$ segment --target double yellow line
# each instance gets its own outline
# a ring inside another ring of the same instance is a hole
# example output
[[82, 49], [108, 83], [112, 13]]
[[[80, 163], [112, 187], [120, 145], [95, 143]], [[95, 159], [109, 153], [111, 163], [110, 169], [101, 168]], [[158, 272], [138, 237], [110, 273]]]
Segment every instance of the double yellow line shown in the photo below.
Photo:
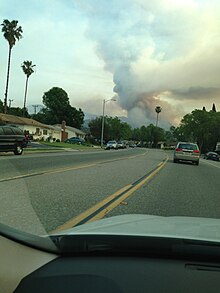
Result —
[[19, 179], [42, 175], [54, 174], [64, 172], [78, 170], [86, 168], [93, 167], [99, 164], [109, 163], [111, 162], [128, 159], [132, 159], [140, 156], [144, 156], [147, 152], [145, 152], [141, 154], [124, 157], [113, 159], [108, 160], [98, 161], [94, 163], [76, 166], [74, 167], [68, 167], [55, 169], [42, 171], [24, 174], [0, 179], [0, 183], [3, 182]]
[[127, 185], [97, 204], [87, 210], [79, 215], [71, 219], [65, 223], [59, 226], [54, 230], [49, 233], [55, 233], [59, 232], [63, 230], [69, 229], [75, 226], [82, 225], [82, 224], [91, 222], [102, 218], [108, 213], [116, 207], [148, 181], [149, 181], [163, 168], [168, 160], [168, 156], [164, 161], [161, 162], [151, 171], [138, 180], [131, 184]]

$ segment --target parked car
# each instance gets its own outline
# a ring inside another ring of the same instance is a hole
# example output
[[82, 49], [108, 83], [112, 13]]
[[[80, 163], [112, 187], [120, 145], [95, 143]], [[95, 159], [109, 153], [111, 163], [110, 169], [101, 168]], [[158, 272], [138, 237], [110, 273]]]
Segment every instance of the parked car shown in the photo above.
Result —
[[212, 160], [219, 161], [219, 157], [218, 153], [214, 152], [208, 152], [204, 155], [204, 159], [208, 159], [207, 160], [209, 159]]
[[106, 146], [106, 150], [110, 149], [114, 149], [117, 150], [118, 149], [118, 145], [116, 141], [114, 140], [112, 141], [108, 141]]
[[84, 144], [85, 142], [85, 140], [81, 138], [77, 137], [73, 137], [69, 138], [64, 141], [65, 143], [78, 144]]
[[124, 141], [121, 141], [117, 142], [117, 144], [119, 149], [123, 149], [127, 147], [126, 142]]
[[200, 151], [198, 145], [194, 143], [184, 142], [178, 142], [178, 143], [175, 150], [174, 151], [174, 155], [173, 162], [176, 163], [180, 161], [189, 161], [193, 163], [194, 164], [199, 165]]
[[130, 143], [129, 146], [130, 148], [134, 148], [138, 146], [134, 143]]
[[14, 152], [15, 155], [21, 155], [23, 152], [23, 147], [24, 149], [27, 145], [27, 141], [25, 136], [23, 132], [20, 128], [16, 127], [8, 126], [0, 126], [0, 151], [3, 152]]

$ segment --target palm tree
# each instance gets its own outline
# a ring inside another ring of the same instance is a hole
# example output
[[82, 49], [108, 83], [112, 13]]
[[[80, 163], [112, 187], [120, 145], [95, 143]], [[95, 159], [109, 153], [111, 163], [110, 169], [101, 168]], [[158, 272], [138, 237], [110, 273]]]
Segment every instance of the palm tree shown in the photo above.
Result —
[[7, 113], [7, 99], [8, 93], [9, 77], [10, 67], [11, 57], [11, 53], [12, 49], [16, 42], [17, 39], [18, 41], [21, 37], [22, 39], [22, 27], [20, 26], [18, 26], [18, 21], [16, 20], [8, 21], [10, 20], [5, 19], [1, 25], [2, 25], [2, 29], [3, 35], [8, 42], [9, 46], [9, 47], [8, 66], [7, 71], [6, 85], [4, 103], [4, 113]]
[[158, 122], [159, 114], [162, 110], [163, 109], [159, 106], [156, 106], [155, 111], [157, 113], [156, 126], [157, 127], [158, 126]]
[[24, 61], [22, 65], [21, 66], [25, 75], [26, 75], [26, 80], [25, 89], [24, 98], [23, 113], [23, 117], [25, 112], [26, 106], [26, 100], [27, 94], [28, 82], [29, 78], [34, 71], [34, 69], [33, 68], [37, 65], [33, 65], [32, 62], [33, 61]]

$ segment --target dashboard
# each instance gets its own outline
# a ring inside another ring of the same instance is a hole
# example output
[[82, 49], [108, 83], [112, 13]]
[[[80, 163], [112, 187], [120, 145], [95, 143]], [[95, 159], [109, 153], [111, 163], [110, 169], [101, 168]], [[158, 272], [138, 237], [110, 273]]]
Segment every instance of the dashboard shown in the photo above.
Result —
[[1, 236], [0, 239], [0, 293], [6, 293], [13, 292], [17, 293], [36, 292], [46, 293], [51, 292], [56, 293], [60, 292], [64, 293], [71, 292], [75, 293], [94, 292], [98, 293], [109, 292], [119, 293], [124, 292], [164, 292], [194, 292], [210, 292], [208, 293], [220, 292], [220, 261], [201, 261], [189, 259], [179, 259], [163, 257], [151, 257], [144, 255], [123, 255], [118, 254], [106, 255], [105, 254], [99, 255], [94, 254], [90, 255], [73, 255], [61, 256], [26, 246]]

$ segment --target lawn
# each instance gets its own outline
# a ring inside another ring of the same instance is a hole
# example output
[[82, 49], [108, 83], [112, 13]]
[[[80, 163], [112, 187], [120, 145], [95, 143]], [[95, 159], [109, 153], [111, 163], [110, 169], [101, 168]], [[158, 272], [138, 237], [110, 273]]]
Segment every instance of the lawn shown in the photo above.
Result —
[[91, 145], [87, 145], [73, 144], [61, 142], [52, 142], [54, 143], [48, 142], [41, 142], [42, 145], [45, 145], [53, 147], [65, 148], [69, 148], [79, 150], [88, 150], [100, 148], [101, 147], [94, 147]]

